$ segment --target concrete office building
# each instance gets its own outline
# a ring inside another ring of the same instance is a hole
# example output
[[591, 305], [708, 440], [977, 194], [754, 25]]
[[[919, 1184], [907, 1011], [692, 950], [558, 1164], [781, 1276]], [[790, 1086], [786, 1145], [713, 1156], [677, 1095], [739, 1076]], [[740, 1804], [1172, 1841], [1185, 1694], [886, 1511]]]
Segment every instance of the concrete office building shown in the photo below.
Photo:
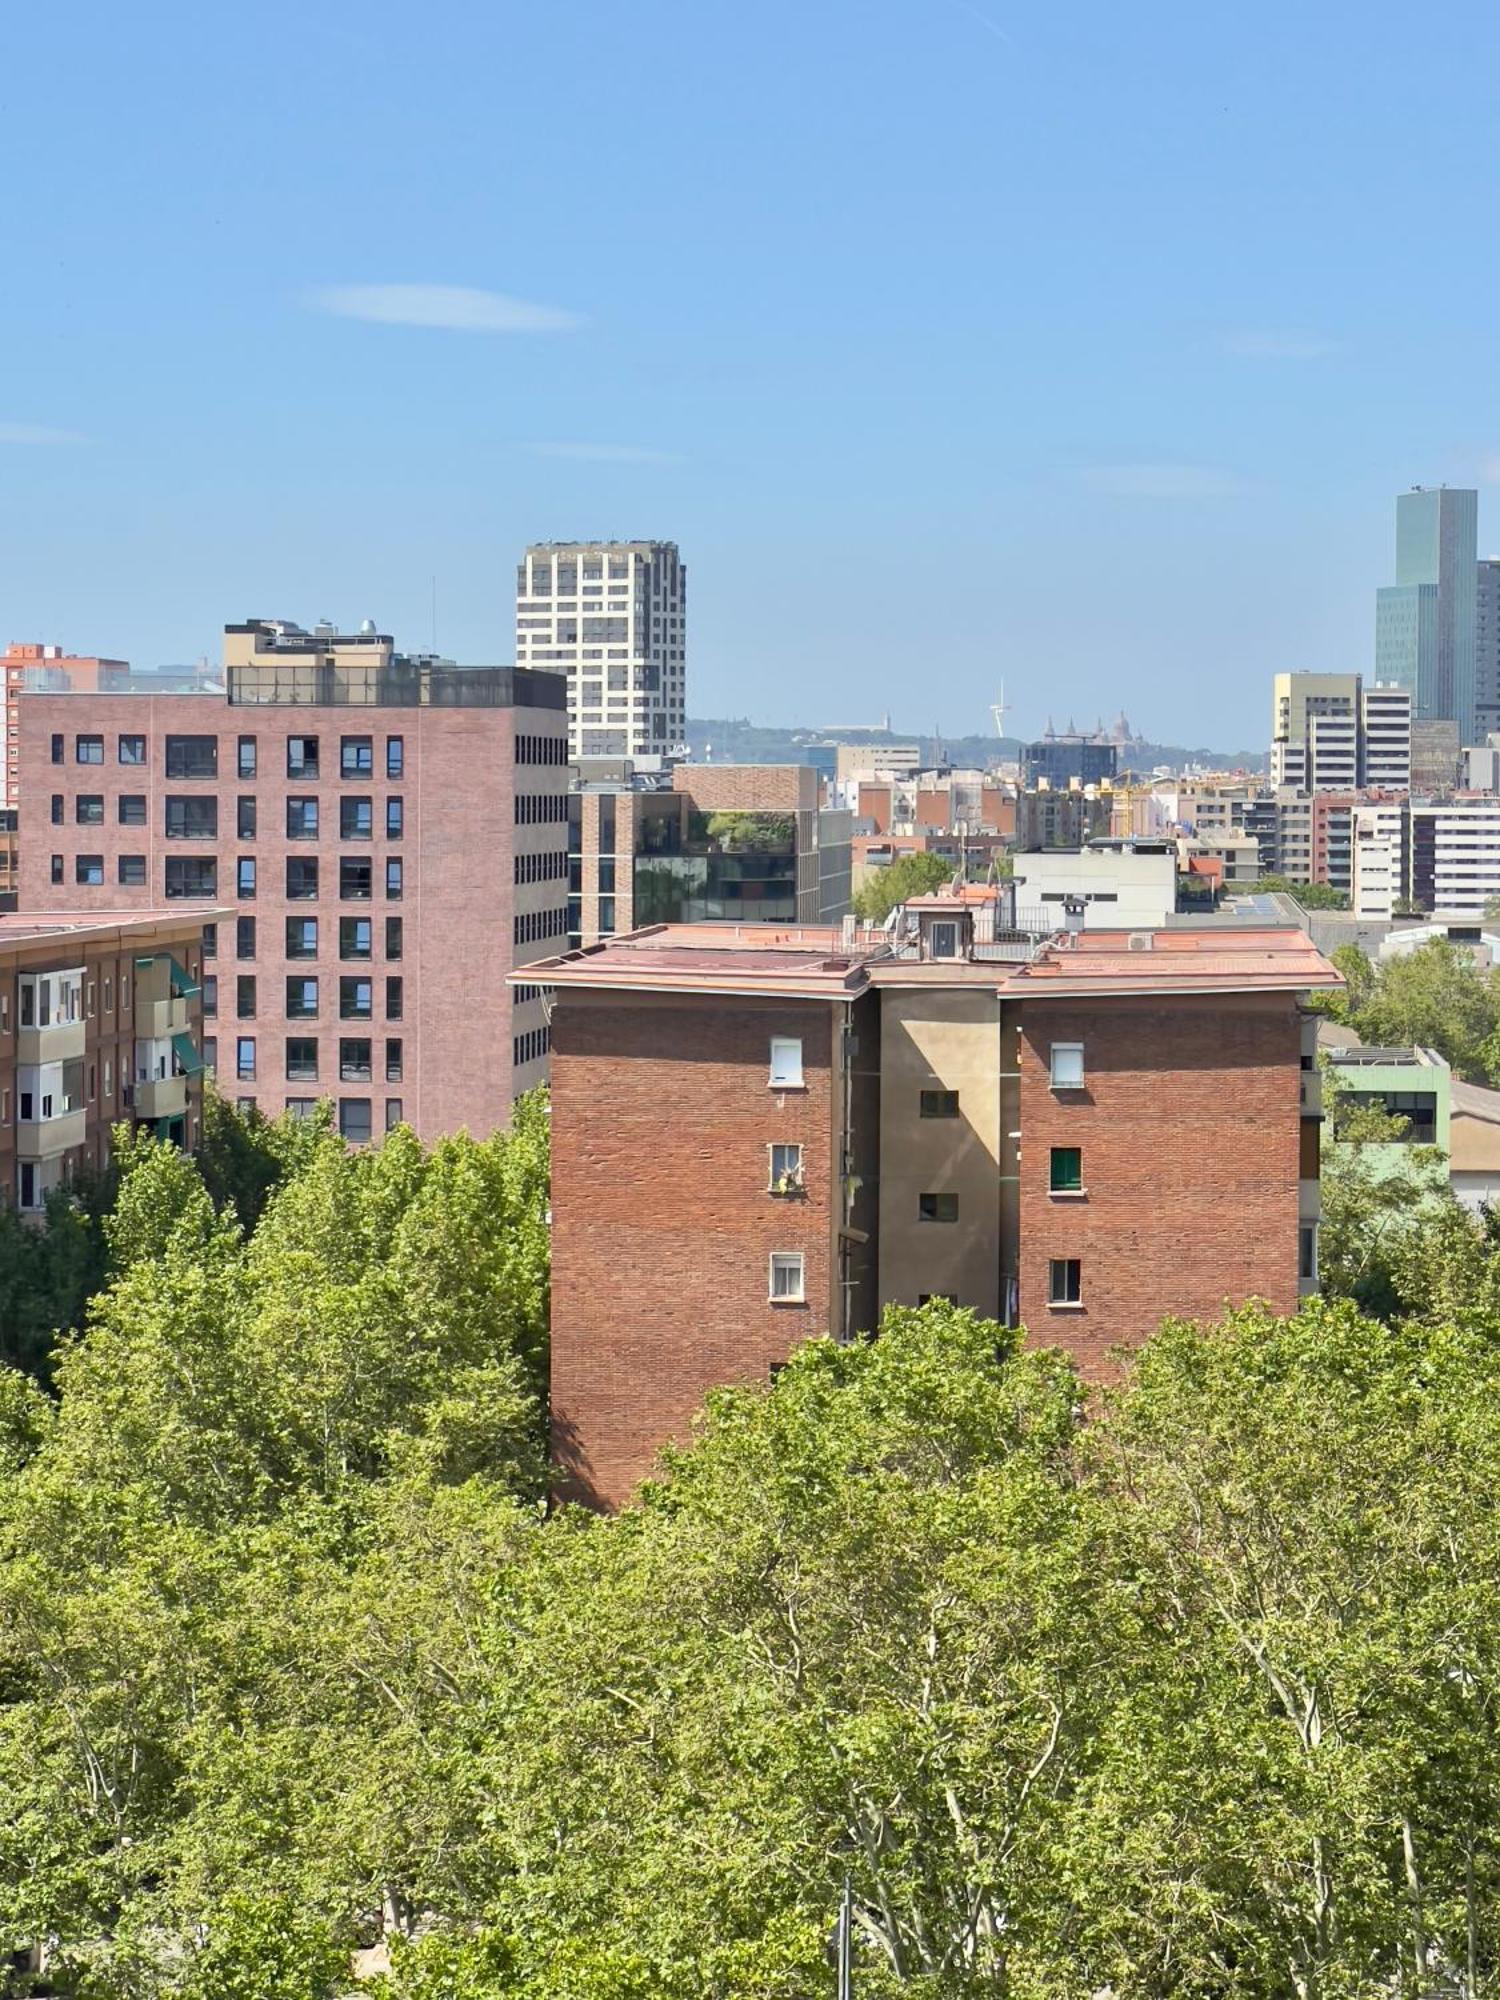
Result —
[[947, 1298], [1069, 1349], [1092, 1380], [1109, 1376], [1113, 1347], [1143, 1341], [1167, 1311], [1212, 1318], [1229, 1302], [1258, 1296], [1287, 1313], [1316, 1282], [1319, 1129], [1304, 1087], [1316, 1039], [1301, 996], [1340, 981], [1298, 927], [1092, 933], [1023, 947], [978, 939], [969, 898], [936, 896], [907, 905], [912, 937], [800, 927], [761, 934], [687, 925], [616, 939], [540, 968], [554, 989], [552, 1383], [553, 1446], [571, 1492], [598, 1505], [620, 1505], [717, 1383], [762, 1381], [805, 1339], [825, 1331], [844, 1341], [874, 1328], [884, 1305]]
[[1071, 729], [1057, 733], [1050, 725], [1042, 738], [1023, 747], [1021, 755], [1022, 782], [1028, 789], [1045, 785], [1054, 789], [1111, 783], [1118, 773], [1118, 744], [1101, 731], [1089, 733]]
[[513, 968], [558, 949], [566, 937], [566, 716], [563, 678], [526, 669], [467, 667], [396, 654], [390, 636], [257, 620], [225, 629], [225, 689], [156, 695], [146, 675], [110, 692], [22, 692], [20, 746], [31, 802], [19, 868], [22, 912], [63, 909], [76, 920], [155, 908], [231, 908], [210, 938], [217, 955], [204, 997], [222, 1090], [270, 1115], [333, 1097], [344, 1135], [361, 1142], [404, 1120], [428, 1140], [463, 1127], [483, 1135], [505, 1124], [514, 1095], [546, 1077], [547, 1030], [540, 994], [523, 988], [510, 995], [508, 1034], [496, 1035], [495, 1005]]
[[107, 1166], [113, 1125], [125, 1120], [190, 1149], [200, 1138], [203, 922], [188, 913], [149, 911], [134, 919], [71, 920], [48, 915], [0, 918], [0, 1196], [25, 1213], [40, 1213], [50, 1192], [82, 1170]]
[[1476, 739], [1482, 739], [1492, 731], [1500, 731], [1500, 557], [1491, 556], [1478, 561], [1476, 576]]
[[806, 765], [676, 765], [667, 785], [618, 780], [576, 783], [569, 795], [569, 938], [576, 945], [652, 923], [717, 921], [770, 924], [838, 922], [850, 908], [852, 814], [819, 806], [821, 779]]
[[1086, 929], [1131, 930], [1164, 926], [1177, 907], [1178, 859], [1175, 840], [1096, 840], [1078, 849], [1017, 853], [1014, 858], [1015, 901], [1018, 913], [1048, 916], [1054, 928], [1063, 928], [1065, 905], [1081, 905]]
[[1476, 714], [1478, 560], [1477, 555], [1477, 492], [1467, 489], [1418, 487], [1397, 497], [1396, 583], [1377, 592], [1375, 679], [1404, 686], [1413, 693], [1417, 721], [1446, 719], [1457, 723], [1463, 742], [1475, 740]]
[[1412, 728], [1412, 759], [1411, 788], [1414, 793], [1449, 793], [1457, 787], [1461, 773], [1461, 743], [1458, 723], [1449, 720], [1414, 721]]
[[679, 755], [685, 734], [686, 572], [675, 543], [650, 541], [550, 542], [529, 547], [517, 569], [516, 658], [518, 666], [545, 669], [566, 677], [570, 759]]

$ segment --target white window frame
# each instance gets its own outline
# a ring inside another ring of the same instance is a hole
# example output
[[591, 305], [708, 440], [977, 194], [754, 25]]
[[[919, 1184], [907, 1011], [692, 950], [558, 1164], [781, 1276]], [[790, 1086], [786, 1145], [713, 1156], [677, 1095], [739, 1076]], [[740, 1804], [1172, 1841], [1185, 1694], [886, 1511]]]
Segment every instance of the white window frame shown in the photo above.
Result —
[[[1086, 1081], [1083, 1042], [1054, 1042], [1049, 1045], [1049, 1069], [1050, 1087], [1054, 1090], [1084, 1089]], [[1075, 1067], [1070, 1059], [1076, 1058], [1076, 1073], [1068, 1074]]]
[[[768, 1295], [770, 1302], [780, 1304], [805, 1304], [805, 1254], [801, 1251], [772, 1251], [769, 1256], [768, 1269]], [[777, 1291], [778, 1266], [784, 1268], [789, 1277], [794, 1277], [795, 1290]]]
[[930, 924], [929, 937], [929, 952], [932, 959], [954, 959], [958, 958], [959, 928], [957, 918], [936, 919]]
[[[1053, 1310], [1073, 1310], [1082, 1307], [1082, 1263], [1080, 1258], [1049, 1258], [1048, 1307]], [[1066, 1266], [1074, 1263], [1078, 1268], [1078, 1296], [1074, 1298], [1059, 1297], [1054, 1294], [1054, 1271], [1057, 1266]]]
[[[768, 1191], [778, 1192], [780, 1182], [784, 1176], [796, 1188], [804, 1186], [804, 1157], [802, 1144], [793, 1142], [770, 1142], [767, 1147], [768, 1159]], [[778, 1174], [777, 1163], [778, 1153], [792, 1156]]]
[[800, 1089], [805, 1087], [803, 1060], [803, 1043], [801, 1037], [772, 1036], [770, 1040], [769, 1073], [769, 1087], [773, 1089]]

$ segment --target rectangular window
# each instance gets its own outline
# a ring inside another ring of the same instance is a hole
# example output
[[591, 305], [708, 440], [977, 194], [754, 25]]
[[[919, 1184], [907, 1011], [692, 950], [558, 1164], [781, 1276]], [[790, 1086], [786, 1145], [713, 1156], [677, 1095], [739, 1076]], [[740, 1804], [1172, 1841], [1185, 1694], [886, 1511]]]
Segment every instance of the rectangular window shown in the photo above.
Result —
[[1052, 1259], [1049, 1263], [1049, 1306], [1072, 1305], [1081, 1303], [1081, 1262], [1077, 1259]]
[[285, 924], [285, 954], [288, 959], [303, 960], [315, 958], [318, 950], [318, 925], [316, 917], [287, 917]]
[[803, 1169], [802, 1148], [800, 1144], [773, 1143], [769, 1148], [769, 1189], [775, 1193], [788, 1194], [800, 1190], [803, 1185]]
[[770, 1044], [770, 1087], [775, 1088], [797, 1088], [804, 1084], [801, 1038], [772, 1037]]
[[147, 881], [147, 861], [145, 855], [123, 855], [118, 856], [118, 883], [122, 886], [145, 886]]
[[367, 1020], [372, 1017], [372, 980], [367, 977], [342, 976], [340, 980], [340, 1018]]
[[934, 1089], [922, 1089], [919, 1096], [919, 1115], [925, 1119], [953, 1119], [959, 1116], [959, 1100], [957, 1091]]
[[386, 774], [388, 778], [397, 779], [404, 775], [404, 738], [398, 734], [386, 737]]
[[404, 801], [400, 796], [393, 796], [386, 799], [386, 837], [390, 840], [399, 840], [403, 837], [404, 827]]
[[51, 762], [55, 765], [62, 765], [65, 761], [65, 736], [60, 733], [56, 733], [51, 736]]
[[399, 917], [388, 917], [385, 921], [385, 955], [388, 960], [400, 960], [403, 955], [403, 919]]
[[254, 1018], [257, 1011], [257, 984], [255, 975], [242, 975], [237, 975], [236, 986], [236, 1006], [237, 1016], [242, 1019]]
[[286, 1076], [288, 1081], [316, 1081], [318, 1073], [318, 1044], [315, 1038], [299, 1037], [289, 1037], [286, 1042]]
[[341, 959], [369, 959], [372, 954], [372, 920], [365, 918], [339, 918], [339, 955]]
[[168, 839], [211, 839], [216, 837], [218, 828], [217, 801], [214, 797], [182, 796], [167, 796], [164, 802], [164, 830]]
[[217, 892], [217, 866], [214, 857], [168, 856], [164, 865], [164, 888], [167, 899], [214, 897]]
[[217, 737], [209, 735], [168, 735], [165, 740], [165, 774], [168, 779], [211, 779], [217, 775]]
[[217, 933], [218, 928], [216, 921], [203, 924], [202, 931], [202, 952], [205, 959], [217, 957], [218, 942]]
[[372, 1044], [368, 1038], [341, 1038], [339, 1042], [339, 1080], [362, 1082], [371, 1080]]
[[241, 960], [253, 959], [256, 955], [257, 946], [256, 919], [252, 916], [241, 916], [236, 919], [236, 957]]
[[1318, 1224], [1313, 1222], [1299, 1224], [1299, 1280], [1311, 1283], [1318, 1281]]
[[236, 1077], [242, 1080], [254, 1080], [256, 1073], [256, 1045], [254, 1037], [238, 1037], [236, 1043]]
[[202, 982], [202, 1010], [205, 1018], [216, 1017], [218, 1010], [218, 980], [216, 975], [207, 975]]
[[237, 860], [237, 897], [244, 900], [254, 899], [256, 895], [257, 870], [255, 857], [241, 857]]
[[147, 822], [147, 801], [145, 795], [133, 794], [123, 794], [119, 796], [117, 812], [118, 823], [123, 826], [145, 826]]
[[301, 1122], [311, 1117], [316, 1109], [317, 1100], [309, 1097], [289, 1097], [285, 1101], [285, 1108], [288, 1116]]
[[369, 776], [373, 771], [373, 739], [366, 736], [343, 736], [340, 743], [340, 771], [342, 777], [349, 778]]
[[1053, 1146], [1050, 1150], [1049, 1187], [1052, 1192], [1075, 1193], [1082, 1191], [1081, 1149], [1077, 1147]]
[[371, 1117], [371, 1100], [342, 1098], [339, 1101], [339, 1132], [346, 1142], [353, 1144], [367, 1144], [372, 1136]]
[[400, 900], [403, 895], [403, 864], [399, 857], [387, 858], [385, 865], [385, 892], [387, 900]]
[[1055, 1042], [1050, 1045], [1050, 1084], [1053, 1089], [1078, 1089], [1084, 1087], [1084, 1044]]
[[369, 900], [372, 893], [372, 862], [366, 858], [341, 857], [339, 864], [339, 895], [341, 900]]
[[387, 1082], [397, 1082], [403, 1080], [403, 1043], [401, 1038], [387, 1038], [385, 1045], [385, 1076]]
[[402, 1100], [395, 1098], [386, 1098], [385, 1103], [385, 1130], [388, 1134], [403, 1122], [403, 1111]]
[[783, 1251], [770, 1253], [769, 1296], [773, 1302], [802, 1302], [804, 1298], [804, 1258], [802, 1252]]
[[926, 1222], [953, 1223], [958, 1222], [958, 1197], [956, 1193], [946, 1192], [928, 1192], [919, 1194], [919, 1220]]
[[317, 797], [288, 797], [286, 804], [286, 831], [288, 839], [317, 839], [319, 831], [319, 802]]
[[99, 886], [104, 883], [104, 860], [102, 855], [80, 854], [75, 857], [75, 882], [80, 885]]
[[311, 1019], [316, 1017], [318, 1010], [318, 980], [314, 977], [299, 977], [293, 976], [286, 979], [286, 1015], [288, 1019]]
[[370, 797], [349, 796], [340, 799], [340, 838], [344, 840], [370, 840], [373, 830], [373, 806]]
[[319, 775], [319, 739], [315, 736], [294, 736], [287, 740], [287, 777], [295, 779], [307, 778], [316, 779]]
[[75, 798], [75, 822], [80, 825], [102, 825], [104, 821], [104, 800], [102, 795], [80, 795]]
[[316, 858], [289, 857], [286, 864], [286, 893], [288, 900], [315, 900], [318, 895], [318, 862]]
[[257, 824], [257, 808], [255, 796], [241, 796], [237, 802], [237, 837], [242, 840], [252, 840], [256, 838]]
[[51, 798], [50, 813], [51, 823], [60, 826], [65, 823], [65, 797], [61, 794], [52, 794]]
[[101, 734], [80, 734], [75, 737], [75, 761], [79, 764], [102, 765], [104, 761], [104, 740]]
[[118, 739], [118, 761], [120, 765], [144, 766], [146, 762], [146, 737], [141, 734], [119, 734]]
[[254, 778], [257, 774], [257, 738], [253, 735], [242, 735], [238, 737], [237, 750], [237, 775], [242, 779]]
[[389, 976], [385, 982], [385, 1010], [387, 1019], [391, 1021], [400, 1021], [403, 1017], [403, 979], [399, 976]]

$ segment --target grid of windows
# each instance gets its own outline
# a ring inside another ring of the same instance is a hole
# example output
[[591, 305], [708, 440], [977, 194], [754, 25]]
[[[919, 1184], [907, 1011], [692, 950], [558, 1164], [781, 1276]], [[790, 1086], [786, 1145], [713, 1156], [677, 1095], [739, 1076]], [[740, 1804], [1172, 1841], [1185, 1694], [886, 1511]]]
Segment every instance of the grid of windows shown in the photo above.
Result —
[[565, 795], [516, 793], [514, 801], [514, 815], [516, 825], [556, 823], [565, 822], [568, 815], [568, 801]]
[[544, 1058], [550, 1049], [550, 1028], [545, 1027], [513, 1037], [513, 1064], [517, 1067]]
[[530, 734], [518, 734], [515, 739], [515, 763], [520, 764], [561, 766], [568, 762], [568, 748], [566, 738], [561, 736], [541, 736]]
[[520, 886], [541, 881], [560, 879], [568, 873], [568, 857], [562, 852], [536, 854], [517, 854], [514, 858], [514, 884]]
[[547, 911], [523, 913], [513, 919], [513, 940], [516, 945], [528, 944], [564, 935], [567, 929], [566, 907]]

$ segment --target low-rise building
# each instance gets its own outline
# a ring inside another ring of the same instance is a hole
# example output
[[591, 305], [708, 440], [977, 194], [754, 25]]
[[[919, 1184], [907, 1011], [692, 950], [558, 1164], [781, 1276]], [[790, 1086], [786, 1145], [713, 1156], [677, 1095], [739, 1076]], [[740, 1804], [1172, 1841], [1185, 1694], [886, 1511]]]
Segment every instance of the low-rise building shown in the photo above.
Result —
[[1060, 925], [1065, 904], [1081, 905], [1087, 929], [1143, 929], [1164, 925], [1178, 906], [1178, 855], [1175, 841], [1095, 841], [1076, 849], [1018, 853], [1013, 857], [1017, 909], [1054, 911]]
[[1209, 1316], [1252, 1296], [1288, 1312], [1316, 1280], [1319, 1126], [1304, 1098], [1315, 1028], [1300, 999], [1340, 980], [1297, 927], [1097, 932], [1040, 941], [980, 932], [981, 901], [953, 895], [921, 900], [898, 933], [806, 927], [665, 926], [609, 940], [537, 968], [553, 990], [552, 1407], [554, 1449], [572, 1493], [600, 1505], [620, 1504], [716, 1384], [763, 1379], [811, 1334], [848, 1339], [875, 1327], [883, 1305], [945, 1297], [1067, 1348], [1092, 1380], [1109, 1375], [1114, 1347], [1143, 1340], [1166, 1312]]

